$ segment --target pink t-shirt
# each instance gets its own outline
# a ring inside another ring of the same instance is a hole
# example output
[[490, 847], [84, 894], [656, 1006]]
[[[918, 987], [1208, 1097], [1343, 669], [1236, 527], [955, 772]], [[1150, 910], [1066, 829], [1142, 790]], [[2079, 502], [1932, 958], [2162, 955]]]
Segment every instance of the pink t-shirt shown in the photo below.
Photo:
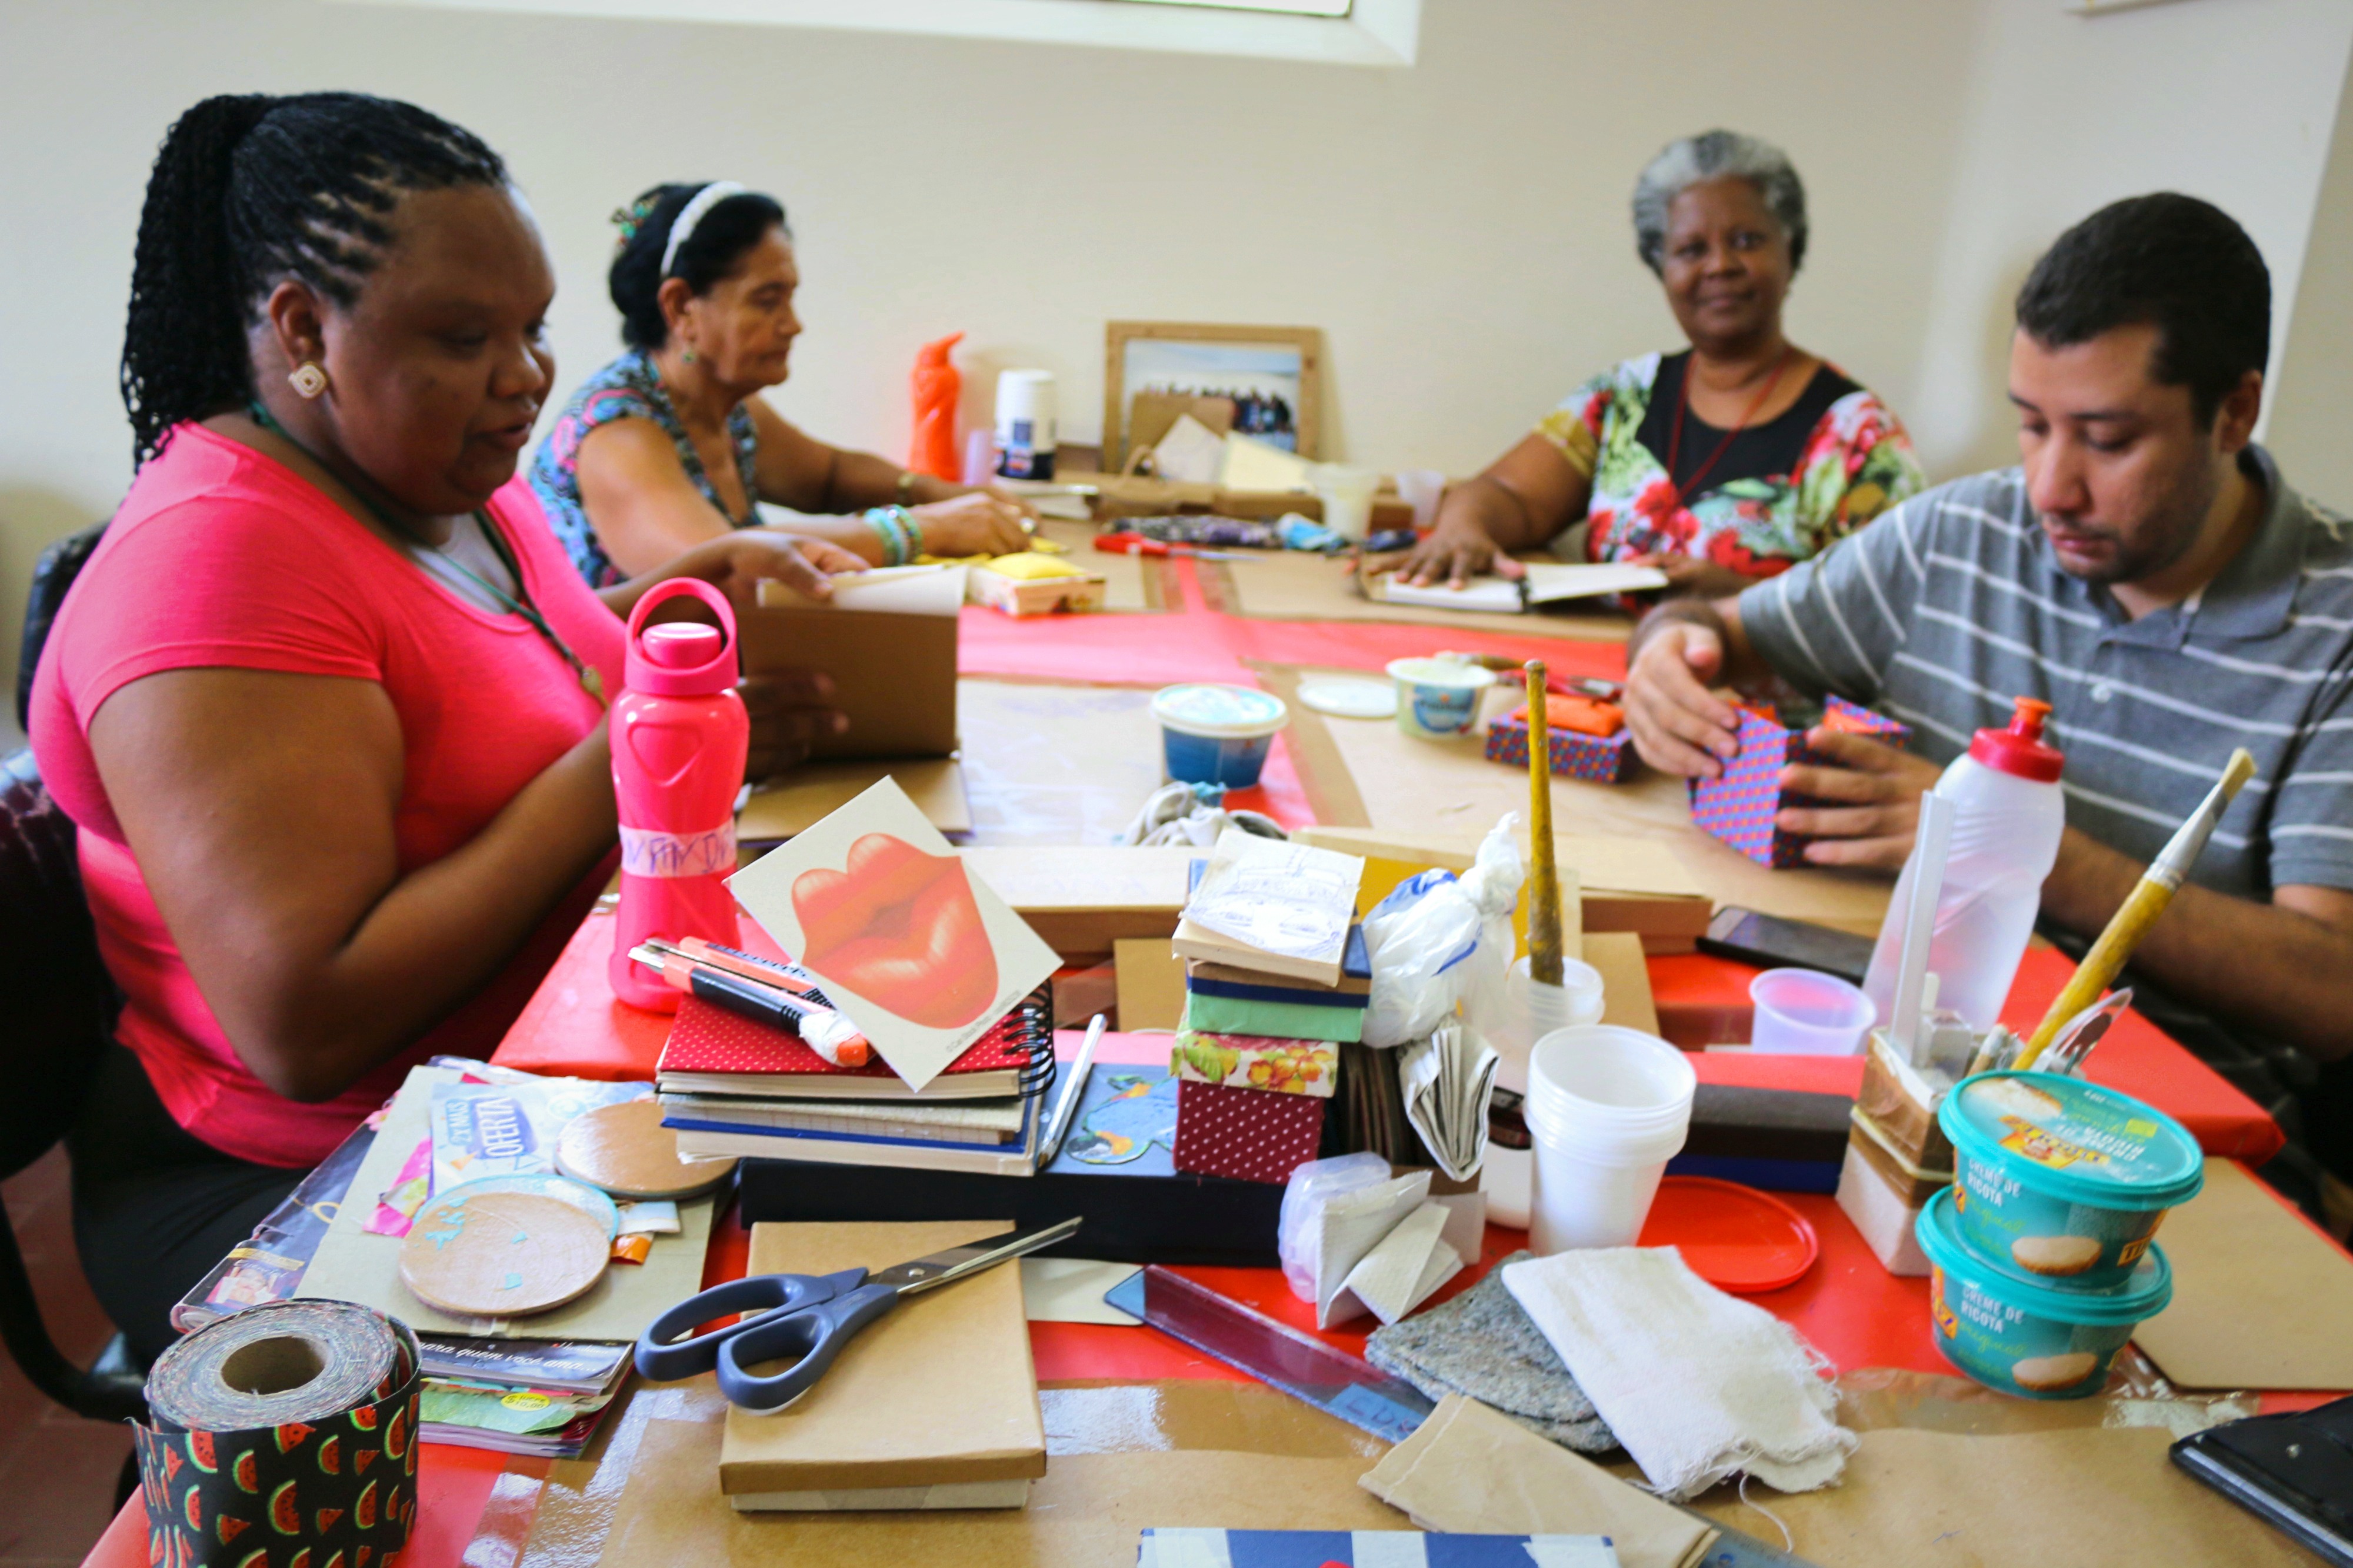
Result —
[[[144, 676], [181, 668], [222, 667], [348, 677], [381, 684], [397, 710], [406, 752], [395, 837], [402, 875], [445, 857], [470, 840], [522, 787], [596, 724], [602, 711], [563, 659], [521, 618], [470, 606], [280, 462], [196, 426], [184, 424], [142, 471], [63, 605], [37, 671], [28, 727], [47, 788], [79, 826], [79, 861], [102, 954], [126, 1001], [117, 1037], [139, 1056], [164, 1104], [181, 1125], [211, 1146], [245, 1160], [284, 1168], [313, 1165], [399, 1085], [410, 1066], [434, 1054], [487, 1056], [529, 997], [610, 870], [594, 872], [482, 991], [411, 1047], [329, 1102], [299, 1104], [268, 1089], [237, 1054], [188, 970], [124, 841], [88, 744], [89, 723], [110, 695]], [[571, 568], [524, 481], [503, 486], [487, 508], [519, 561], [528, 595], [567, 644], [618, 689], [624, 628]]]

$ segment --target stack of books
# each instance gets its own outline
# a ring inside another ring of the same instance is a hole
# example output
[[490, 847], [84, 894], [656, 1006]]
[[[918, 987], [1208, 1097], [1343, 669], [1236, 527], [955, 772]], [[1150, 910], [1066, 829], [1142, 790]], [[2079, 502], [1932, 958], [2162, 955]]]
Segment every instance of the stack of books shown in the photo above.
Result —
[[1187, 963], [1187, 999], [1172, 1064], [1180, 1080], [1175, 1163], [1179, 1171], [1266, 1182], [1283, 1182], [1297, 1163], [1316, 1157], [1326, 1104], [1337, 1086], [1339, 1045], [1361, 1042], [1372, 977], [1362, 931], [1354, 921], [1364, 861], [1335, 851], [1256, 838], [1229, 829], [1220, 839], [1184, 911], [1172, 944]]
[[418, 1433], [424, 1440], [554, 1459], [575, 1458], [588, 1446], [629, 1370], [633, 1345], [624, 1344], [420, 1335], [422, 1385]]
[[1050, 1003], [1042, 988], [1020, 1004], [917, 1093], [879, 1059], [853, 1068], [829, 1064], [793, 1033], [686, 995], [659, 1062], [657, 1084], [666, 1125], [677, 1131], [681, 1154], [771, 1158], [838, 1164], [896, 1166], [992, 1174], [1029, 1174], [1034, 1166], [1053, 1068]]

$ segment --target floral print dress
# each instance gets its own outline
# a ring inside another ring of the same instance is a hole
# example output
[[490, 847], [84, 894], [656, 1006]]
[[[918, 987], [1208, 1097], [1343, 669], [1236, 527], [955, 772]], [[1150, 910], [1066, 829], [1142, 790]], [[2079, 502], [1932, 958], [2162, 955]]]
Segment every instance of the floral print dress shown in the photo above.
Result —
[[[1555, 541], [1556, 551], [1603, 562], [1648, 553], [1695, 555], [1754, 578], [1772, 576], [1820, 552], [1925, 486], [1903, 426], [1885, 405], [1825, 361], [1790, 411], [1735, 438], [1700, 488], [1678, 503], [1666, 466], [1666, 437], [1688, 356], [1653, 353], [1628, 360], [1587, 383], [1536, 425], [1536, 432], [1592, 481], [1586, 526]], [[1726, 435], [1687, 416], [1679, 465], [1687, 479]]]
[[576, 465], [580, 445], [589, 431], [617, 419], [638, 416], [653, 422], [672, 439], [688, 479], [733, 528], [749, 527], [758, 523], [755, 473], [756, 429], [748, 410], [740, 405], [728, 416], [729, 436], [750, 514], [741, 519], [730, 516], [672, 404], [656, 366], [643, 351], [632, 349], [594, 374], [575, 394], [538, 450], [529, 478], [558, 542], [591, 588], [603, 588], [624, 579], [607, 554], [583, 507]]

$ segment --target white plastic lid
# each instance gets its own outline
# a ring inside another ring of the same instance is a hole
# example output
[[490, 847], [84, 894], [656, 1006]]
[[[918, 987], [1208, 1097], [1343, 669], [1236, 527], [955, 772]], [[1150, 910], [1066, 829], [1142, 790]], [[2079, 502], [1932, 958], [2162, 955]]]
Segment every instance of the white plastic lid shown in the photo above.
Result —
[[1474, 689], [1482, 689], [1495, 683], [1495, 672], [1483, 667], [1459, 660], [1428, 657], [1400, 658], [1391, 661], [1385, 667], [1385, 672], [1394, 679], [1420, 685]]
[[1367, 719], [1394, 717], [1398, 707], [1398, 692], [1394, 684], [1359, 678], [1333, 678], [1303, 682], [1296, 691], [1300, 702], [1316, 711], [1335, 716]]
[[1155, 694], [1151, 706], [1154, 718], [1163, 725], [1181, 732], [1219, 739], [1243, 739], [1272, 734], [1285, 726], [1288, 708], [1279, 697], [1250, 688], [1219, 684], [1186, 684], [1165, 688]]

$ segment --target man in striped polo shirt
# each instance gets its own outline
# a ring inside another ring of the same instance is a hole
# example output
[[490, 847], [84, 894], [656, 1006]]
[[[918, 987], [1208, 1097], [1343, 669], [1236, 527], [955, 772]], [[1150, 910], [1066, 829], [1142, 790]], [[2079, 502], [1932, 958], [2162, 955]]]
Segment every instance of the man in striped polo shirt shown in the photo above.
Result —
[[2241, 745], [2259, 763], [2181, 892], [2137, 952], [2132, 979], [2160, 1021], [2278, 1116], [2296, 1144], [2292, 1185], [2353, 1223], [2353, 528], [2298, 496], [2251, 437], [2262, 401], [2270, 323], [2268, 271], [2245, 232], [2210, 204], [2169, 193], [2115, 203], [2060, 237], [2021, 289], [2009, 374], [2023, 464], [1945, 484], [1911, 500], [1821, 556], [1728, 599], [1671, 601], [1642, 623], [1630, 648], [1629, 721], [1643, 757], [1664, 771], [1713, 775], [1734, 749], [1732, 708], [1713, 688], [1762, 689], [1774, 677], [1810, 697], [1834, 691], [1913, 725], [1912, 752], [1822, 731], [1813, 743], [1842, 766], [1790, 768], [1785, 784], [1833, 804], [1780, 814], [1785, 828], [1822, 837], [1807, 852], [1816, 864], [1898, 868], [1911, 848], [1919, 797], [1979, 728], [2005, 725], [2019, 695], [2052, 704], [2051, 736], [2065, 753], [2066, 837], [2042, 897], [2043, 928], [2060, 941], [2095, 935]]

